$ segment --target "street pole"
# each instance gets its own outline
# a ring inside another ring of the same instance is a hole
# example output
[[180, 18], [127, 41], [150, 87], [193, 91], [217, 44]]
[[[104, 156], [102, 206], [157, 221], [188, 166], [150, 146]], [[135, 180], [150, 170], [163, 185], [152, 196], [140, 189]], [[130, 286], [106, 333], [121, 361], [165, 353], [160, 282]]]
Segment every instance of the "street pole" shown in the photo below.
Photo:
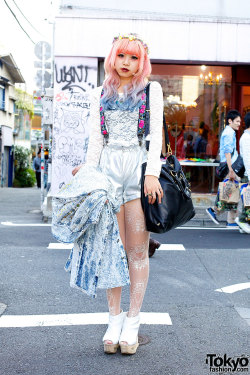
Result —
[[[44, 142], [45, 135], [44, 124], [44, 111], [42, 111], [41, 120], [41, 207], [42, 207], [44, 200]], [[44, 78], [45, 70], [45, 44], [42, 44], [42, 67], [41, 65], [42, 73], [42, 80], [41, 84], [42, 90], [42, 96], [44, 96], [45, 92], [45, 82]]]
[[41, 92], [42, 102], [41, 127], [41, 198], [41, 207], [43, 212], [43, 207], [45, 199], [44, 179], [45, 157], [44, 153], [45, 143], [45, 132], [48, 127], [45, 110], [46, 106], [46, 99], [44, 99], [46, 96], [46, 89], [51, 87], [51, 73], [47, 70], [51, 70], [51, 46], [46, 41], [41, 41], [36, 44], [35, 49], [35, 54], [39, 61], [35, 61], [34, 64], [39, 70], [37, 70], [36, 79], [37, 86]]

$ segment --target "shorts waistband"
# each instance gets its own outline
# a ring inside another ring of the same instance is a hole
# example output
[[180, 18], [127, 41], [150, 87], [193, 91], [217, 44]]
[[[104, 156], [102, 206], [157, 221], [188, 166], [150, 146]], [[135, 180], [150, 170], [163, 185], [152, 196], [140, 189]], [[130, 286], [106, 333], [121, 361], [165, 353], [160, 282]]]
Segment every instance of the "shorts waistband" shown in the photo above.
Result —
[[113, 145], [107, 144], [103, 146], [105, 147], [104, 148], [110, 149], [113, 150], [120, 150], [125, 152], [130, 151], [141, 149], [141, 150], [145, 150], [145, 144], [143, 144], [140, 146], [139, 144], [137, 145], [124, 146], [118, 145]]

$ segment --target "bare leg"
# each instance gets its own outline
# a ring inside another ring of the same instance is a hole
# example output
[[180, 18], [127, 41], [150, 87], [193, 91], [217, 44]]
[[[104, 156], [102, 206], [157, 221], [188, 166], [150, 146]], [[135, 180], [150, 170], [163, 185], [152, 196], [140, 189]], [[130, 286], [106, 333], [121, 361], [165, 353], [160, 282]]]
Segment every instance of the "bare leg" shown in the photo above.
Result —
[[149, 234], [146, 230], [144, 214], [142, 210], [140, 199], [135, 199], [125, 204], [125, 218], [126, 250], [128, 258], [130, 279], [131, 284], [130, 289], [130, 306], [128, 314], [128, 317], [134, 317], [139, 314], [142, 304], [147, 285], [149, 273], [149, 260], [148, 256]]
[[[109, 310], [110, 315], [116, 315], [120, 314], [121, 295], [122, 289], [121, 287], [116, 287], [118, 288], [107, 289], [107, 298]], [[125, 249], [125, 209], [124, 205], [122, 205], [120, 211], [117, 215], [117, 217], [119, 228], [120, 236], [124, 247]], [[112, 344], [112, 342], [108, 340], [105, 342], [108, 344]]]
[[[138, 334], [139, 324], [139, 315], [147, 285], [149, 273], [149, 259], [148, 254], [149, 238], [149, 234], [146, 230], [144, 214], [142, 210], [140, 199], [136, 199], [125, 204], [125, 218], [126, 250], [128, 259], [130, 279], [130, 305], [128, 314], [124, 321], [123, 328], [120, 338], [121, 353], [135, 353], [138, 346], [137, 339], [136, 338]], [[133, 345], [129, 344], [132, 339]]]
[[238, 210], [230, 210], [232, 211], [228, 211], [227, 218], [227, 222], [231, 224], [231, 223], [235, 223], [235, 219], [238, 215]]

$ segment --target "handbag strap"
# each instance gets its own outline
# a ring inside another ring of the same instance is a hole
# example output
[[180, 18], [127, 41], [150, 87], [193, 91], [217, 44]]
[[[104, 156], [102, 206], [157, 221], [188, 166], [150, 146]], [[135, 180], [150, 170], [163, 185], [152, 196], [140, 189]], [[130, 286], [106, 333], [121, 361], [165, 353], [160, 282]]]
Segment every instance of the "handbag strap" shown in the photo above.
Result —
[[[149, 133], [150, 135], [150, 82], [146, 87], [146, 105], [145, 124], [145, 139]], [[169, 139], [168, 131], [165, 118], [164, 111], [163, 114], [163, 124], [165, 139], [166, 152], [170, 154], [172, 154], [172, 152]], [[150, 141], [146, 141], [146, 148], [148, 152], [149, 148]]]

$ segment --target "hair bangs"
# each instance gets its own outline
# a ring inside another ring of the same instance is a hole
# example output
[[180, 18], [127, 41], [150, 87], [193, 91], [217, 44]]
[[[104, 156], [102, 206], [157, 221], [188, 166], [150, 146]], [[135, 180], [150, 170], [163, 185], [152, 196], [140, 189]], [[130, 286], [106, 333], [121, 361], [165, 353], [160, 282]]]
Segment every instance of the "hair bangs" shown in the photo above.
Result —
[[139, 58], [143, 57], [142, 56], [142, 52], [143, 52], [141, 48], [141, 43], [136, 40], [131, 41], [127, 39], [123, 39], [116, 42], [117, 46], [116, 55], [120, 54], [118, 53], [123, 53], [132, 55], [136, 55]]

